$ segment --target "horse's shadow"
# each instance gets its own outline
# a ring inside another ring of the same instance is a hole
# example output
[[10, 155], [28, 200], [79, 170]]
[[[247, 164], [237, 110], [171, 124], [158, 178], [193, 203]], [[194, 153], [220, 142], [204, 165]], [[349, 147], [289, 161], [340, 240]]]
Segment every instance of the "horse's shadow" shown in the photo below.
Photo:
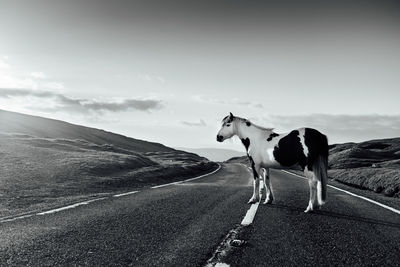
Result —
[[[387, 221], [380, 220], [352, 215], [339, 213], [330, 211], [322, 210], [316, 210], [314, 211], [309, 214], [313, 214], [317, 215], [337, 218], [349, 220], [357, 222], [361, 222], [371, 224], [385, 226], [392, 227], [400, 229], [400, 223], [387, 222]], [[270, 204], [264, 205], [270, 208], [282, 209], [287, 210], [294, 212], [300, 212], [305, 215], [303, 208], [292, 206], [281, 204], [277, 204], [273, 203], [275, 204]]]

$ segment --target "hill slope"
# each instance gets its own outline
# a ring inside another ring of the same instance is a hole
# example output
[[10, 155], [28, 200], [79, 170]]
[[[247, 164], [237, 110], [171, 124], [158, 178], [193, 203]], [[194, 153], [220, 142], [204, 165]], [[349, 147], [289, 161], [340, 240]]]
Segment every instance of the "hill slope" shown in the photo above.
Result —
[[330, 169], [329, 174], [331, 178], [343, 183], [361, 188], [372, 190], [378, 193], [381, 192], [388, 196], [400, 197], [400, 138], [374, 140], [358, 143], [351, 143], [339, 144], [330, 146], [330, 154], [329, 165]]
[[220, 162], [225, 161], [233, 157], [237, 157], [245, 155], [245, 151], [241, 152], [234, 150], [225, 149], [209, 148], [177, 148], [177, 149], [197, 154], [208, 159], [212, 161], [216, 161]]
[[139, 152], [162, 151], [172, 151], [173, 149], [160, 144], [136, 139], [98, 129], [81, 126], [72, 124], [62, 121], [17, 113], [8, 111], [0, 110], [0, 132], [15, 133], [25, 134], [37, 137], [46, 138], [71, 139], [82, 139], [97, 145], [107, 144], [111, 144], [122, 148]]
[[161, 144], [143, 141], [104, 131], [59, 121], [4, 111], [0, 111], [0, 164], [1, 168], [0, 185], [0, 217], [30, 210], [39, 210], [109, 193], [174, 181], [202, 174], [215, 168], [216, 164], [194, 154], [172, 149]]

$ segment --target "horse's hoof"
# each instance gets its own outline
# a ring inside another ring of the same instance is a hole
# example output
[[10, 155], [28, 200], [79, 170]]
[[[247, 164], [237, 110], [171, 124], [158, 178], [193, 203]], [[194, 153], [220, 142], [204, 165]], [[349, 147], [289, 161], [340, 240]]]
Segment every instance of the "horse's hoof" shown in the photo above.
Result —
[[252, 198], [248, 201], [248, 204], [254, 204], [260, 201]]
[[305, 213], [310, 213], [314, 210], [312, 208], [308, 206], [304, 212]]
[[268, 199], [264, 201], [263, 204], [272, 204], [273, 200], [274, 199]]

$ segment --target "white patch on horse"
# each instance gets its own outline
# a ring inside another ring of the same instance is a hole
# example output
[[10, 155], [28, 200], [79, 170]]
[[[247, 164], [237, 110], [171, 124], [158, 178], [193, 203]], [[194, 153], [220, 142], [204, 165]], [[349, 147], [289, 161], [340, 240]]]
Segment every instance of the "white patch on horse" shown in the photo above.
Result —
[[309, 152], [308, 148], [305, 143], [305, 128], [301, 128], [300, 130], [299, 128], [299, 136], [301, 144], [303, 148], [303, 152], [306, 158], [308, 157]]
[[275, 158], [273, 154], [274, 148], [268, 148], [267, 151], [268, 156], [270, 161], [273, 162], [275, 162]]

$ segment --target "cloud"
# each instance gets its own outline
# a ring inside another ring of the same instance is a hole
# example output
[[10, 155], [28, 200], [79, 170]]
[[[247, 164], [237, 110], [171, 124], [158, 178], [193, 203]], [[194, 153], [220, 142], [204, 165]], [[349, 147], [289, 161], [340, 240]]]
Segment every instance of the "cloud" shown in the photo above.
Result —
[[31, 77], [37, 79], [45, 79], [47, 78], [47, 74], [46, 76], [43, 72], [32, 72], [28, 75]]
[[35, 89], [54, 90], [59, 91], [65, 88], [64, 83], [57, 81], [50, 80], [48, 75], [43, 72], [39, 71], [35, 71], [28, 73], [24, 73], [22, 74], [18, 72], [9, 64], [7, 55], [0, 58], [0, 88], [10, 88], [31, 89]]
[[226, 99], [223, 100], [214, 98], [209, 98], [202, 96], [201, 96], [198, 95], [193, 97], [196, 101], [204, 103], [208, 103], [222, 105], [238, 105], [251, 107], [256, 108], [263, 108], [263, 107], [262, 103], [253, 101], [247, 101], [236, 98]]
[[65, 89], [65, 87], [63, 83], [59, 82], [45, 82], [47, 83], [43, 83], [41, 87], [45, 89], [51, 89], [60, 90]]
[[0, 69], [9, 69], [10, 67], [10, 66], [7, 61], [7, 58], [6, 57], [2, 57], [1, 59], [0, 57]]
[[310, 127], [315, 128], [327, 134], [331, 142], [338, 142], [359, 141], [384, 138], [389, 137], [396, 137], [400, 136], [400, 115], [387, 115], [375, 114], [355, 115], [337, 114], [339, 115], [329, 114], [310, 114], [308, 115], [289, 116], [281, 115], [271, 115], [258, 118], [251, 118], [249, 119], [263, 126], [274, 127], [278, 130], [283, 131], [289, 131], [295, 128], [302, 127]]
[[101, 112], [105, 111], [116, 112], [131, 110], [145, 111], [150, 112], [150, 111], [162, 108], [163, 106], [160, 100], [146, 99], [125, 99], [121, 101], [102, 101], [91, 99], [84, 99], [72, 98], [59, 93], [56, 93], [48, 91], [42, 91], [27, 89], [0, 88], [0, 98], [30, 97], [33, 97], [45, 100], [52, 100], [54, 105], [46, 107], [41, 106], [35, 108], [39, 110], [52, 111], [68, 110], [74, 112]]
[[126, 99], [121, 102], [108, 102], [92, 101], [88, 102], [84, 101], [83, 104], [81, 101], [80, 103], [82, 106], [90, 110], [104, 110], [116, 112], [119, 111], [124, 111], [129, 109], [133, 109], [143, 111], [150, 111], [156, 109], [162, 108], [161, 101], [157, 100], [146, 100], [130, 99]]
[[194, 127], [202, 127], [206, 126], [206, 124], [204, 120], [202, 119], [201, 118], [199, 122], [193, 122], [181, 121], [182, 124], [187, 126]]
[[166, 83], [165, 82], [165, 79], [163, 77], [155, 75], [153, 75], [146, 73], [140, 73], [137, 75], [140, 80], [143, 80], [147, 82], [158, 82], [162, 84]]

